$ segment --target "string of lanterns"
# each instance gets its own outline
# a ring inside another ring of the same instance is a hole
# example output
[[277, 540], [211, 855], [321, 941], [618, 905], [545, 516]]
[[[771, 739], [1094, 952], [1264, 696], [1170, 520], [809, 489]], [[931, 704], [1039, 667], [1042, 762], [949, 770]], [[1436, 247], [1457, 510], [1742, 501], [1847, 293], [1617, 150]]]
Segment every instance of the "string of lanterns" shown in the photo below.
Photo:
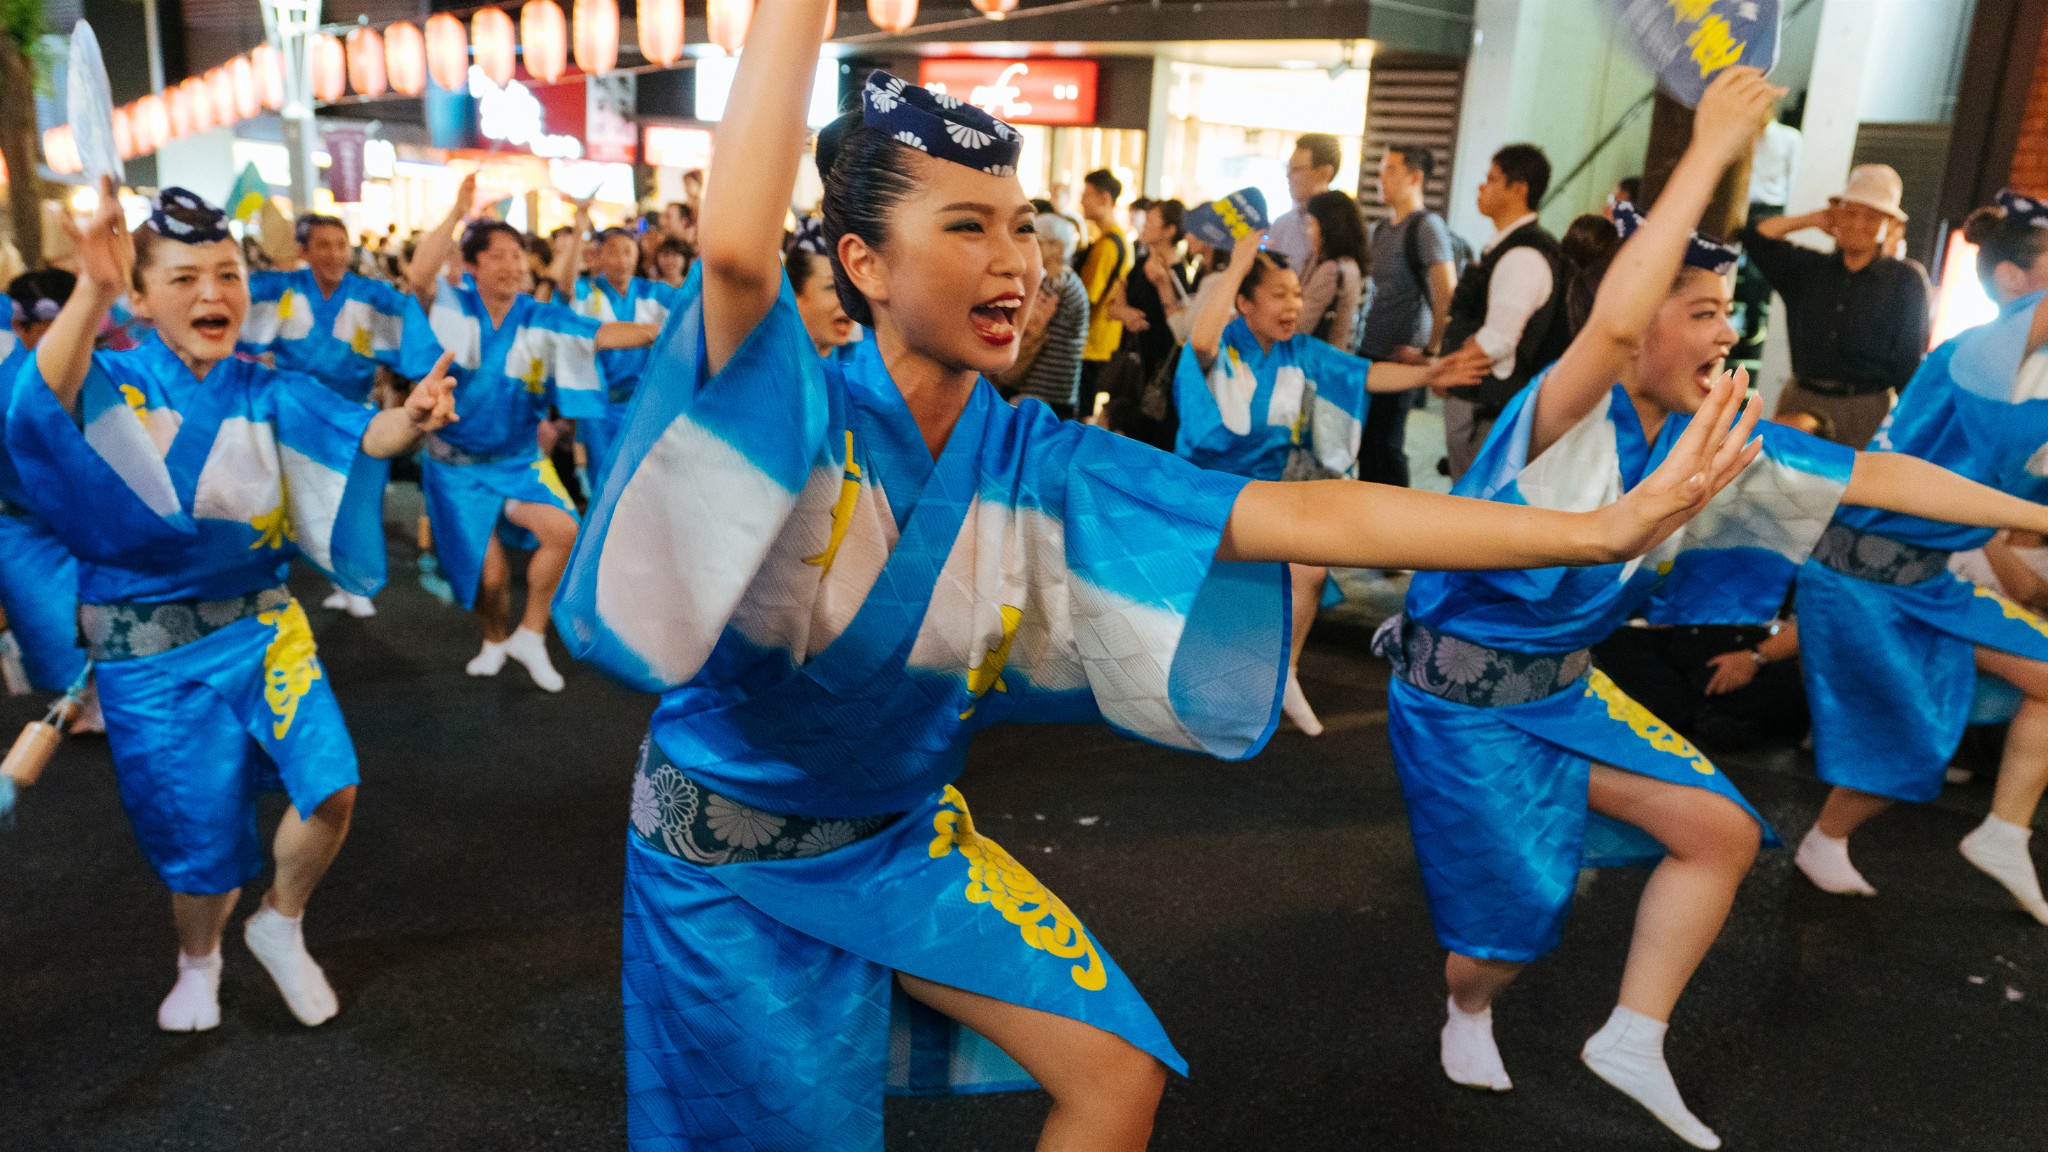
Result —
[[[572, 12], [566, 19], [558, 0], [524, 0], [517, 23], [499, 6], [480, 7], [467, 20], [446, 12], [432, 15], [421, 26], [402, 20], [380, 30], [363, 23], [342, 37], [322, 31], [309, 44], [312, 95], [324, 104], [341, 100], [351, 91], [363, 98], [421, 95], [429, 79], [444, 89], [463, 91], [472, 63], [501, 88], [511, 81], [522, 53], [526, 70], [538, 83], [553, 83], [565, 73], [570, 56], [583, 73], [602, 77], [617, 66], [620, 26], [617, 0], [570, 0]], [[269, 44], [261, 44], [221, 65], [113, 110], [115, 143], [123, 160], [151, 154], [170, 141], [283, 108], [285, 87], [281, 56]], [[685, 0], [639, 0], [636, 24], [640, 53], [651, 65], [670, 67], [683, 57]], [[756, 0], [704, 0], [709, 42], [736, 56], [743, 46]], [[902, 33], [916, 22], [919, 0], [866, 0], [869, 19], [886, 33]], [[44, 159], [58, 174], [81, 171], [75, 140], [67, 124], [43, 132]], [[991, 19], [1001, 19], [1017, 6], [1017, 0], [971, 0], [975, 8]], [[836, 27], [836, 4], [827, 7], [825, 37], [830, 38]]]

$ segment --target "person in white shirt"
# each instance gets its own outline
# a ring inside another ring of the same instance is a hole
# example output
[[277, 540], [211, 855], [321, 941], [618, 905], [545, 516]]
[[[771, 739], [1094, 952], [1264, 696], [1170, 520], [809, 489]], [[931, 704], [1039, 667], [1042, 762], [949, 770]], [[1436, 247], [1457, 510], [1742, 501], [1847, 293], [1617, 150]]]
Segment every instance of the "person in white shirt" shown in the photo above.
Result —
[[1442, 348], [1481, 348], [1494, 361], [1490, 378], [1475, 386], [1448, 390], [1444, 398], [1448, 470], [1454, 482], [1465, 474], [1506, 402], [1564, 351], [1570, 336], [1562, 288], [1561, 254], [1557, 240], [1539, 226], [1536, 209], [1549, 185], [1551, 167], [1541, 150], [1531, 144], [1512, 144], [1498, 150], [1477, 193], [1477, 207], [1497, 228], [1474, 264], [1459, 279], [1451, 303]]
[[1268, 234], [1268, 250], [1283, 253], [1292, 269], [1304, 269], [1312, 261], [1314, 250], [1308, 232], [1304, 207], [1310, 199], [1330, 189], [1341, 163], [1341, 148], [1337, 137], [1322, 133], [1311, 133], [1300, 136], [1288, 164], [1287, 175], [1293, 208], [1273, 222]]

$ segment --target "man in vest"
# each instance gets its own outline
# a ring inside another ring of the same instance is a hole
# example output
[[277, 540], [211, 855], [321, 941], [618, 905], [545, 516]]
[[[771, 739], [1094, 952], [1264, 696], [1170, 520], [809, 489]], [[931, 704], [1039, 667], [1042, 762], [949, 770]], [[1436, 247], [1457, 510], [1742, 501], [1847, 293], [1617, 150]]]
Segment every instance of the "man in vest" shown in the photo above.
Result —
[[1444, 399], [1448, 471], [1454, 483], [1469, 468], [1498, 415], [1525, 384], [1561, 355], [1569, 340], [1560, 249], [1557, 240], [1539, 226], [1536, 210], [1550, 181], [1550, 164], [1541, 150], [1531, 144], [1512, 144], [1498, 150], [1478, 191], [1477, 207], [1497, 228], [1478, 261], [1458, 280], [1442, 345], [1446, 349], [1473, 345], [1484, 351], [1493, 361], [1491, 377], [1477, 385], [1451, 390]]

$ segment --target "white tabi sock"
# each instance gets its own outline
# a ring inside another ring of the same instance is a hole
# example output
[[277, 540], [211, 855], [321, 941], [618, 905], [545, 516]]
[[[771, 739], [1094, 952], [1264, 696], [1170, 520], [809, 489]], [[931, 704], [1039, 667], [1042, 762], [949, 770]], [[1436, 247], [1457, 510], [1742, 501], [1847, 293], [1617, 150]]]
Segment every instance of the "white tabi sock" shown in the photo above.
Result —
[[218, 992], [222, 968], [222, 955], [217, 948], [210, 956], [194, 958], [180, 952], [177, 963], [179, 978], [160, 1005], [157, 1016], [157, 1025], [162, 1030], [172, 1032], [193, 1032], [211, 1030], [220, 1024]]
[[358, 619], [373, 618], [376, 614], [376, 609], [370, 597], [351, 593], [345, 593], [345, 608], [349, 616]]
[[331, 592], [321, 603], [321, 608], [335, 610], [343, 610], [348, 609], [350, 594], [337, 585], [333, 587]]
[[1664, 1059], [1663, 1042], [1668, 1025], [1617, 1005], [1607, 1023], [1584, 1046], [1581, 1059], [1599, 1077], [1636, 1101], [1682, 1139], [1696, 1148], [1719, 1149], [1722, 1140], [1686, 1108]]
[[473, 677], [494, 677], [502, 670], [507, 658], [504, 642], [485, 640], [479, 652], [465, 667], [466, 674]]
[[1817, 825], [1810, 829], [1797, 848], [1794, 859], [1796, 865], [1816, 887], [1833, 894], [1842, 895], [1875, 896], [1877, 892], [1850, 862], [1847, 838], [1838, 839], [1822, 833]]
[[1322, 734], [1323, 726], [1307, 701], [1296, 677], [1290, 672], [1283, 698], [1283, 713], [1304, 733], [1312, 737]]
[[338, 1013], [338, 1001], [322, 970], [305, 949], [302, 933], [302, 918], [287, 918], [266, 903], [245, 922], [244, 937], [245, 943], [271, 976], [293, 1015], [307, 1027], [318, 1026]]
[[502, 645], [503, 653], [521, 664], [529, 673], [535, 684], [546, 692], [555, 693], [563, 690], [564, 680], [552, 665], [547, 650], [545, 636], [522, 627], [514, 632]]
[[1441, 1064], [1448, 1078], [1461, 1085], [1500, 1092], [1513, 1088], [1493, 1036], [1491, 1006], [1478, 1013], [1468, 1013], [1461, 1009], [1453, 998], [1447, 1001], [1447, 1021], [1441, 1033]]
[[2044, 900], [2038, 876], [2029, 852], [2032, 830], [1988, 814], [1983, 823], [1961, 841], [1959, 848], [1964, 858], [2004, 886], [2027, 912], [2043, 924], [2048, 924], [2048, 900]]

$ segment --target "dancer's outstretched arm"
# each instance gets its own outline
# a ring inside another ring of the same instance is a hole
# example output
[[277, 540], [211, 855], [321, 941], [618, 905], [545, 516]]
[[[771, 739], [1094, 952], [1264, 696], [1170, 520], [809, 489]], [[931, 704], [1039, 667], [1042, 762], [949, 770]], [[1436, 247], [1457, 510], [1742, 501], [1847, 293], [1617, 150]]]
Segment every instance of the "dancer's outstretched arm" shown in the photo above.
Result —
[[714, 135], [718, 154], [746, 160], [713, 165], [705, 191], [699, 225], [706, 349], [709, 370], [718, 372], [775, 304], [783, 279], [780, 255], [784, 219], [793, 193], [808, 131], [805, 119], [809, 88], [790, 79], [812, 74], [824, 34], [827, 0], [778, 0], [776, 18], [758, 18], [751, 26], [746, 52], [741, 56], [724, 117]]
[[[76, 288], [35, 350], [39, 374], [67, 411], [75, 410], [76, 400], [90, 366], [95, 336], [115, 302], [128, 290], [135, 257], [111, 178], [103, 177], [97, 206], [82, 230], [65, 215], [62, 224], [73, 246], [79, 270]], [[13, 387], [11, 381], [0, 381], [0, 386]]]
[[[1750, 438], [1761, 409], [1757, 399], [1744, 404], [1737, 378], [1724, 373], [1663, 464], [1617, 502], [1589, 513], [1573, 513], [1341, 480], [1306, 482], [1252, 482], [1240, 494], [1216, 555], [1223, 560], [1285, 561], [1312, 565], [1452, 570], [1531, 568], [1616, 562], [1642, 554], [1677, 530], [1757, 456], [1762, 444]], [[1742, 418], [1730, 425], [1739, 405]]]
[[1842, 502], [1957, 524], [2048, 533], [2048, 507], [2008, 494], [1966, 478], [1924, 459], [1895, 452], [1858, 452]]
[[456, 249], [455, 230], [469, 214], [474, 201], [476, 174], [471, 172], [460, 181], [453, 205], [443, 220], [422, 235], [408, 271], [409, 285], [423, 309], [431, 309], [446, 264]]

